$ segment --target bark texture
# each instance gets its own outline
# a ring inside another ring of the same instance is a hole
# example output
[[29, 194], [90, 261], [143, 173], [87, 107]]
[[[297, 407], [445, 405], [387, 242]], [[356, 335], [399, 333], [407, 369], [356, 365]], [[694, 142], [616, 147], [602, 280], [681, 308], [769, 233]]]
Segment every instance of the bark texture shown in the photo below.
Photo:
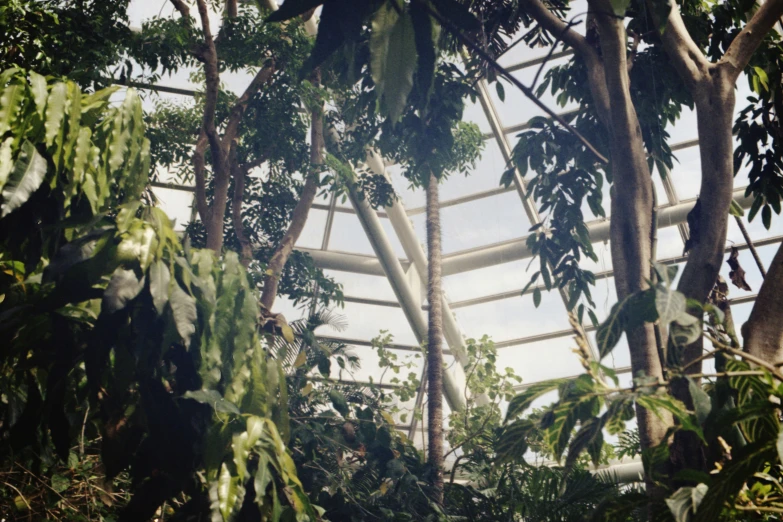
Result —
[[307, 176], [302, 191], [300, 199], [294, 209], [289, 227], [271, 257], [267, 266], [267, 273], [264, 279], [261, 303], [267, 310], [271, 310], [275, 300], [280, 279], [284, 268], [305, 225], [319, 186], [320, 176], [320, 167], [323, 163], [324, 135], [323, 117], [322, 108], [311, 111], [311, 170]]
[[762, 285], [749, 318], [742, 328], [745, 342], [745, 350], [750, 353], [776, 365], [783, 362], [783, 323], [780, 319], [780, 313], [783, 309], [783, 243], [779, 249], [770, 266], [766, 277]]
[[428, 324], [427, 374], [428, 384], [428, 462], [432, 467], [434, 476], [432, 481], [436, 501], [441, 505], [443, 501], [443, 461], [444, 457], [443, 440], [443, 356], [442, 352], [443, 336], [441, 273], [442, 264], [440, 215], [438, 189], [438, 179], [431, 173], [427, 188], [426, 214], [428, 257], [428, 284], [427, 293], [429, 305]]

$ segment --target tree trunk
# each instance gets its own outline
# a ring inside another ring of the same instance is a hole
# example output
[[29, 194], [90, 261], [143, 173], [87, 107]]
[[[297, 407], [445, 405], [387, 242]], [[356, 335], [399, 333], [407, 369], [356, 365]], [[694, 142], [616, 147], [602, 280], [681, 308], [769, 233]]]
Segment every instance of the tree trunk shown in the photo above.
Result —
[[271, 310], [276, 297], [280, 277], [282, 276], [283, 270], [305, 225], [319, 186], [320, 174], [320, 166], [323, 162], [323, 150], [324, 146], [323, 131], [323, 111], [319, 108], [311, 112], [311, 172], [307, 175], [300, 199], [294, 209], [289, 227], [280, 243], [273, 254], [267, 266], [267, 274], [264, 281], [261, 299], [261, 303], [267, 310]]
[[[622, 21], [612, 16], [597, 14], [596, 18], [599, 28], [607, 90], [610, 98], [611, 168], [613, 173], [612, 212], [610, 223], [611, 237], [611, 249], [617, 293], [620, 300], [647, 288], [651, 265], [653, 233], [654, 189], [648, 166], [639, 122], [630, 96], [629, 79], [627, 71], [626, 36]], [[627, 331], [633, 374], [643, 373], [649, 377], [663, 379], [663, 374], [653, 324], [647, 324]], [[644, 408], [637, 407], [637, 415], [642, 448], [648, 448], [662, 443], [671, 422], [669, 418], [662, 419]], [[599, 6], [598, 13], [613, 12], [606, 1]]]
[[745, 350], [751, 354], [762, 358], [766, 361], [776, 365], [783, 362], [783, 321], [779, 320], [780, 311], [783, 311], [783, 243], [779, 249], [769, 268], [767, 275], [760, 289], [749, 318], [742, 328], [745, 344]]
[[428, 285], [427, 292], [429, 305], [428, 324], [427, 374], [428, 384], [428, 460], [434, 476], [432, 483], [435, 494], [435, 501], [442, 505], [443, 499], [443, 361], [442, 349], [443, 335], [442, 310], [441, 269], [441, 234], [438, 189], [438, 179], [431, 173], [428, 183], [426, 209], [427, 225], [428, 265]]
[[[696, 86], [694, 92], [702, 168], [702, 177], [697, 215], [690, 221], [696, 225], [690, 229], [691, 249], [677, 289], [687, 297], [703, 304], [716, 284], [724, 255], [730, 206], [733, 195], [733, 181], [734, 177], [732, 124], [735, 99], [733, 81], [726, 77], [726, 68], [712, 65], [709, 83]], [[684, 469], [707, 471], [708, 464], [703, 446], [697, 436], [691, 432], [679, 432], [675, 435], [671, 450], [672, 474]], [[693, 406], [688, 380], [681, 378], [672, 382], [672, 394], [691, 410]], [[701, 336], [697, 341], [683, 348], [679, 358], [683, 364], [687, 364], [701, 356], [704, 349], [704, 341]], [[702, 373], [702, 362], [695, 362], [685, 372], [696, 375]]]

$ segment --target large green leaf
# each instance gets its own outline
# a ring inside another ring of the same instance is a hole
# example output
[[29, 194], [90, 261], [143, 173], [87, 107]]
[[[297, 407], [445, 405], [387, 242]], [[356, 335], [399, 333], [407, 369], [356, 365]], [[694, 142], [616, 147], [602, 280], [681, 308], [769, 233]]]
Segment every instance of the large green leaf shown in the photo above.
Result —
[[177, 284], [173, 284], [169, 297], [169, 301], [176, 328], [183, 340], [186, 346], [190, 347], [191, 338], [196, 330], [195, 324], [197, 317], [196, 301], [191, 295], [186, 292]]
[[704, 484], [699, 484], [694, 487], [683, 487], [676, 491], [670, 498], [666, 499], [666, 503], [672, 513], [676, 522], [690, 522], [693, 516], [698, 512], [698, 508], [707, 492], [709, 488]]
[[0, 146], [0, 191], [3, 188], [14, 165], [13, 158], [13, 146], [14, 138], [10, 137], [4, 140]]
[[22, 143], [21, 152], [7, 181], [3, 187], [2, 196], [2, 204], [0, 208], [0, 217], [4, 217], [24, 204], [41, 185], [47, 172], [47, 162], [38, 152], [33, 144], [26, 140]]
[[534, 430], [534, 425], [531, 420], [524, 419], [520, 419], [504, 427], [498, 437], [495, 449], [498, 458], [502, 461], [509, 461], [521, 459], [528, 448], [527, 436]]
[[437, 45], [440, 33], [440, 27], [434, 21], [420, 2], [411, 2], [410, 7], [411, 20], [413, 24], [417, 57], [417, 68], [415, 78], [415, 86], [422, 106], [426, 105], [432, 88], [436, 69]]
[[151, 264], [149, 269], [150, 287], [150, 292], [152, 296], [154, 305], [159, 316], [162, 315], [168, 300], [169, 295], [170, 273], [168, 266], [160, 259]]
[[132, 270], [127, 270], [119, 267], [115, 271], [104, 293], [102, 303], [102, 310], [109, 313], [113, 313], [122, 309], [142, 291], [145, 281], [143, 276], [140, 280]]
[[241, 413], [237, 406], [227, 400], [216, 390], [198, 390], [194, 391], [188, 391], [182, 397], [186, 399], [191, 399], [203, 404], [207, 404], [213, 407], [216, 412], [223, 413], [230, 413], [238, 415]]
[[16, 119], [24, 100], [25, 86], [17, 81], [15, 81], [4, 88], [0, 94], [0, 137], [11, 129], [14, 121]]
[[47, 147], [52, 145], [61, 133], [66, 110], [67, 96], [68, 98], [67, 87], [66, 83], [57, 83], [52, 88], [48, 98], [45, 123], [45, 139]]
[[686, 300], [685, 295], [677, 291], [659, 286], [655, 290], [655, 305], [660, 322], [664, 325], [668, 325], [672, 321], [676, 319], [686, 311]]
[[553, 380], [535, 383], [531, 385], [510, 400], [506, 416], [507, 421], [515, 417], [524, 413], [536, 399], [558, 388], [565, 380], [561, 379]]
[[410, 15], [407, 10], [400, 13], [387, 2], [378, 11], [372, 21], [371, 50], [371, 71], [382, 110], [394, 121], [398, 121], [404, 109], [413, 85], [413, 77], [417, 62], [417, 58], [414, 26]]

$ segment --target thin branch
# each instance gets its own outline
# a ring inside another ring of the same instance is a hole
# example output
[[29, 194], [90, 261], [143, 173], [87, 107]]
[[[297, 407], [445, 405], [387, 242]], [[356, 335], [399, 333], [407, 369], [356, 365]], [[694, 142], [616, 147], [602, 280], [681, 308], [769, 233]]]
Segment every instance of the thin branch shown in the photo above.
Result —
[[766, 369], [779, 380], [783, 381], [783, 374], [773, 365], [758, 357], [746, 352], [732, 348], [722, 343], [706, 333], [705, 337], [710, 340], [713, 344], [721, 350], [730, 353], [739, 357], [745, 359]]
[[470, 39], [463, 35], [461, 31], [453, 24], [420, 0], [417, 0], [424, 9], [436, 20], [443, 26], [449, 29], [460, 42], [489, 64], [499, 73], [503, 76], [522, 92], [541, 109], [548, 115], [576, 137], [589, 150], [597, 157], [600, 162], [608, 165], [608, 159], [604, 156], [578, 131], [569, 124], [564, 119], [543, 103], [539, 99], [532, 90], [524, 85], [515, 77], [504, 68], [478, 45]]
[[783, 14], [783, 0], [768, 0], [763, 2], [752, 18], [733, 41], [719, 63], [729, 65], [732, 70], [732, 76], [735, 81], [749, 63], [750, 59], [769, 31], [773, 29], [774, 25]]
[[220, 81], [219, 76], [217, 51], [211, 31], [208, 10], [205, 0], [197, 0], [198, 9], [205, 41], [205, 49], [201, 56], [203, 60], [206, 83], [205, 101], [202, 126], [210, 145], [214, 162], [219, 162], [221, 154], [221, 142], [217, 132], [215, 122], [217, 101]]
[[535, 88], [541, 73], [542, 73], [544, 68], [548, 63], [556, 48], [558, 44], [562, 39], [563, 34], [568, 32], [573, 26], [579, 24], [575, 20], [576, 17], [573, 17], [568, 23], [564, 30], [556, 35], [555, 41], [551, 46], [549, 51], [544, 60], [540, 65], [532, 81], [530, 86], [531, 90]]
[[236, 164], [236, 148], [232, 146], [232, 157], [231, 159], [232, 173], [234, 180], [234, 190], [232, 200], [232, 220], [235, 234], [240, 245], [240, 260], [243, 266], [248, 267], [253, 256], [251, 244], [245, 232], [244, 224], [242, 218], [241, 212], [244, 195], [245, 185], [245, 176], [249, 172]]
[[223, 144], [230, 144], [236, 136], [240, 122], [250, 101], [265, 83], [269, 81], [276, 70], [275, 62], [273, 59], [259, 70], [251, 82], [240, 97], [235, 103], [232, 109], [224, 132], [223, 139]]
[[745, 240], [746, 244], [754, 259], [760, 272], [765, 279], [767, 274], [767, 273], [765, 268], [760, 258], [753, 242], [742, 220], [739, 216], [735, 216], [735, 220]]
[[456, 458], [451, 470], [449, 483], [450, 485], [454, 483], [456, 472], [457, 469], [460, 461], [461, 460], [465, 457], [464, 453], [463, 455], [461, 455]]

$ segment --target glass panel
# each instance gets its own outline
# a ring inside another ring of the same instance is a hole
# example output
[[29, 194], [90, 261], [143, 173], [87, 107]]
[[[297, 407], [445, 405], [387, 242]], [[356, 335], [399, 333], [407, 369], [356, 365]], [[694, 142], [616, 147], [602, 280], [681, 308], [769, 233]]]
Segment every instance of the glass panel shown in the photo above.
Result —
[[168, 215], [170, 219], [175, 220], [175, 230], [180, 231], [184, 230], [191, 218], [191, 209], [193, 202], [193, 193], [184, 191], [162, 188], [153, 188], [151, 189], [157, 200], [157, 205]]
[[392, 334], [394, 343], [417, 346], [418, 343], [404, 314], [402, 309], [382, 306], [353, 303], [345, 303], [344, 308], [336, 311], [344, 316], [348, 326], [342, 330], [326, 326], [319, 330], [320, 335], [325, 335], [369, 341], [379, 335], [381, 330], [385, 330]]
[[460, 197], [464, 197], [475, 193], [498, 188], [500, 179], [506, 168], [506, 162], [495, 139], [489, 139], [484, 141], [484, 149], [475, 167], [467, 176], [457, 173], [450, 175], [440, 186], [439, 194], [441, 202]]
[[558, 292], [542, 292], [542, 299], [539, 308], [534, 307], [532, 294], [519, 297], [461, 308], [454, 311], [464, 334], [469, 337], [480, 338], [484, 335], [488, 335], [496, 342], [532, 336], [569, 328], [566, 311]]
[[675, 151], [676, 159], [671, 174], [671, 178], [677, 192], [678, 196], [681, 200], [689, 199], [698, 196], [700, 190], [701, 176], [701, 162], [698, 147], [688, 147], [690, 148]]
[[321, 249], [326, 220], [328, 212], [324, 210], [314, 209], [310, 209], [306, 223], [299, 238], [296, 243], [297, 247]]
[[569, 377], [583, 373], [583, 369], [578, 358], [572, 351], [575, 346], [574, 341], [569, 337], [503, 348], [498, 350], [497, 366], [500, 368], [511, 367], [515, 373], [523, 378], [523, 383], [528, 384], [555, 378]]

